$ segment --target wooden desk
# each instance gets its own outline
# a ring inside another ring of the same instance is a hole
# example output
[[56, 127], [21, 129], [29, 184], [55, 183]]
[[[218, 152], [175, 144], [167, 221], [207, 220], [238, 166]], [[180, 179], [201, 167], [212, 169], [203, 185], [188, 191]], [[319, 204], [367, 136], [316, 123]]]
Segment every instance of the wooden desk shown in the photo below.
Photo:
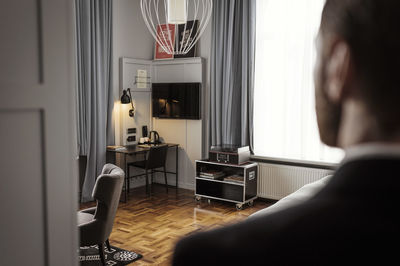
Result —
[[[122, 161], [119, 166], [124, 169], [125, 175], [125, 194], [124, 198], [126, 203], [127, 198], [128, 188], [129, 188], [128, 184], [129, 180], [126, 175], [127, 173], [127, 156], [130, 155], [145, 154], [149, 151], [151, 146], [154, 146], [154, 144], [146, 144], [142, 145], [138, 144], [137, 145], [117, 146], [107, 146], [106, 153], [106, 163], [112, 163], [117, 165], [116, 160], [116, 156], [117, 154], [121, 155]], [[179, 152], [179, 144], [169, 143], [162, 143], [161, 145], [167, 144], [169, 148], [175, 148], [175, 172], [166, 171], [167, 174], [174, 174], [176, 178], [176, 188], [178, 188], [178, 168], [179, 170], [178, 164], [179, 158], [178, 160]], [[118, 146], [120, 148], [114, 148]]]

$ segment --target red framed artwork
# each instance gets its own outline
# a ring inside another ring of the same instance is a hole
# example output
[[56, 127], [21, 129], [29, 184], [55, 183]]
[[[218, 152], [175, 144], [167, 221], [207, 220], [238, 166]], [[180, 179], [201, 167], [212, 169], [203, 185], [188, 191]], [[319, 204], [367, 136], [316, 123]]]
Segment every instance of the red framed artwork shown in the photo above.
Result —
[[[157, 36], [159, 40], [163, 45], [167, 47], [171, 47], [172, 52], [174, 50], [175, 42], [175, 25], [173, 24], [163, 24], [157, 26]], [[156, 40], [155, 47], [154, 59], [173, 59], [174, 55], [173, 54], [169, 54], [166, 52], [164, 50], [158, 42]]]

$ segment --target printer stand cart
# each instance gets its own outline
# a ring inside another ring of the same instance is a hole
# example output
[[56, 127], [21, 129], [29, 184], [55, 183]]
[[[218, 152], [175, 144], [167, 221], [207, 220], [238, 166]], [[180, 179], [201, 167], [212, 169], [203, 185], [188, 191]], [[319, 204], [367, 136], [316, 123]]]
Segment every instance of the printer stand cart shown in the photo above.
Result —
[[236, 207], [238, 210], [242, 209], [244, 204], [251, 206], [253, 205], [253, 200], [257, 198], [258, 163], [253, 162], [249, 162], [239, 165], [235, 165], [213, 162], [206, 160], [196, 160], [195, 194], [195, 198], [198, 202], [202, 198], [221, 200], [236, 203]]

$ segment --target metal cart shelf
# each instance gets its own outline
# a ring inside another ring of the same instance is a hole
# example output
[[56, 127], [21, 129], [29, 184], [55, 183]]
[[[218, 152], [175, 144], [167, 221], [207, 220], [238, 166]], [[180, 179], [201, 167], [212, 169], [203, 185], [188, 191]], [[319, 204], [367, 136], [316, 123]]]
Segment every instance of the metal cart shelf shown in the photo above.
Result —
[[[196, 160], [195, 195], [195, 199], [198, 201], [203, 198], [220, 200], [236, 203], [236, 207], [238, 210], [242, 209], [245, 204], [252, 206], [254, 201], [257, 197], [258, 164], [254, 162], [250, 162], [240, 165], [234, 165], [212, 162], [206, 159], [204, 160]], [[225, 176], [236, 175], [243, 177], [243, 182], [224, 181], [222, 176], [220, 179], [213, 179], [201, 177], [201, 173], [210, 170], [223, 172]]]

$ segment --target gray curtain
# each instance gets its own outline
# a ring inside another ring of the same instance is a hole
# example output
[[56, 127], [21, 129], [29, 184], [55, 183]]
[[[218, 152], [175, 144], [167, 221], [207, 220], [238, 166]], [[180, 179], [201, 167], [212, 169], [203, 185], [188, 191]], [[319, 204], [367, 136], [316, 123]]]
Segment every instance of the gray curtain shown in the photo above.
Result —
[[218, 0], [213, 2], [212, 46], [211, 44], [210, 75], [210, 141], [211, 145], [227, 144], [243, 145], [249, 145], [251, 150], [253, 150], [253, 106], [254, 84], [255, 50], [255, 38], [256, 0]]
[[77, 58], [77, 120], [78, 124], [77, 129], [79, 154], [87, 157], [85, 176], [82, 187], [81, 202], [92, 201], [92, 192], [96, 178], [100, 173], [106, 161], [106, 146], [113, 143], [107, 143], [107, 139], [113, 142], [113, 129], [111, 117], [113, 105], [112, 90], [112, 0], [75, 0], [76, 16]]

